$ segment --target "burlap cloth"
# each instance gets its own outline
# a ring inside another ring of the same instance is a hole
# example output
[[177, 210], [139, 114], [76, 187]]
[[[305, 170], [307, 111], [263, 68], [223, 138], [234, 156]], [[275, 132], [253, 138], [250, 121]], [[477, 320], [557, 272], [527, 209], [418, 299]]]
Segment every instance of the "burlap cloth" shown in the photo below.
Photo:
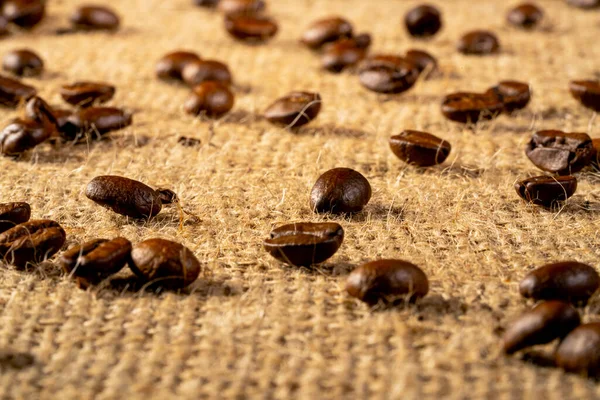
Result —
[[[81, 79], [106, 80], [119, 88], [112, 104], [134, 111], [134, 126], [112, 135], [113, 140], [88, 145], [53, 147], [44, 144], [18, 162], [1, 158], [0, 201], [29, 201], [35, 218], [55, 218], [67, 229], [69, 245], [97, 237], [124, 236], [135, 242], [157, 236], [174, 239], [191, 248], [203, 263], [202, 275], [189, 294], [137, 292], [112, 284], [84, 292], [49, 263], [27, 273], [2, 266], [0, 285], [0, 350], [29, 352], [37, 358], [34, 366], [19, 370], [4, 365], [0, 375], [0, 399], [199, 399], [204, 398], [401, 399], [586, 399], [600, 396], [595, 382], [499, 353], [501, 328], [530, 305], [518, 295], [517, 282], [533, 266], [567, 258], [598, 265], [599, 244], [600, 180], [595, 172], [580, 173], [578, 192], [558, 214], [529, 206], [518, 198], [512, 186], [515, 180], [541, 173], [525, 157], [523, 148], [531, 133], [545, 127], [600, 135], [591, 112], [580, 107], [568, 94], [569, 79], [599, 77], [599, 13], [571, 9], [559, 1], [537, 1], [547, 10], [544, 30], [527, 34], [507, 27], [503, 18], [511, 2], [466, 0], [434, 1], [444, 12], [445, 29], [433, 40], [425, 43], [408, 39], [401, 22], [405, 11], [417, 2], [396, 0], [272, 0], [268, 7], [280, 24], [280, 34], [266, 46], [248, 46], [234, 42], [223, 30], [221, 15], [193, 7], [190, 0], [102, 0], [123, 15], [123, 28], [116, 34], [53, 35], [80, 0], [49, 1], [49, 18], [34, 32], [13, 35], [0, 41], [0, 55], [13, 48], [28, 47], [40, 52], [48, 68], [42, 79], [27, 79], [52, 103], [60, 106], [59, 85]], [[360, 30], [374, 34], [374, 52], [402, 53], [412, 47], [427, 49], [439, 58], [443, 77], [418, 83], [412, 91], [396, 96], [377, 95], [362, 88], [354, 74], [333, 75], [321, 72], [318, 58], [296, 42], [308, 22], [330, 14], [343, 14]], [[229, 63], [235, 76], [236, 106], [228, 116], [214, 123], [187, 116], [181, 108], [189, 89], [157, 81], [153, 72], [155, 61], [166, 52], [183, 48]], [[401, 257], [422, 266], [432, 282], [430, 294], [417, 305], [374, 311], [344, 293], [345, 276], [358, 264], [381, 257]], [[134, 222], [97, 206], [83, 195], [86, 183], [99, 174], [118, 174], [175, 190], [194, 217], [186, 216], [181, 230], [177, 208], [167, 208], [151, 222]], [[260, 243], [275, 225], [297, 221], [339, 220], [347, 234], [339, 253], [321, 267], [311, 272], [283, 266], [265, 253]], [[438, 109], [442, 95], [455, 90], [483, 91], [503, 79], [530, 81], [535, 95], [528, 109], [511, 118], [506, 116], [472, 130], [445, 120]], [[374, 196], [364, 212], [344, 219], [313, 214], [308, 207], [309, 191], [317, 177], [328, 168], [352, 167], [369, 178]], [[388, 137], [405, 129], [427, 130], [452, 142], [452, 154], [443, 166], [420, 170], [403, 165], [388, 149]], [[258, 116], [271, 101], [291, 90], [314, 90], [322, 93], [323, 110], [315, 121], [295, 134], [270, 125]], [[455, 43], [464, 31], [487, 27], [499, 34], [503, 51], [498, 57], [467, 57], [456, 53]], [[186, 148], [176, 143], [180, 134], [202, 140], [200, 148]], [[599, 320], [597, 299], [584, 312], [586, 320]], [[0, 111], [3, 125], [18, 113], [7, 109]]]

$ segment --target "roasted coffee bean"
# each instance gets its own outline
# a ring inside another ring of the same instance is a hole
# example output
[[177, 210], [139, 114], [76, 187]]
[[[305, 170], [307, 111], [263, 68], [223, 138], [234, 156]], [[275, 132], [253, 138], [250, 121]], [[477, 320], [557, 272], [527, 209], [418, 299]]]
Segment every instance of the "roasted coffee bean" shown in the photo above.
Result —
[[193, 87], [207, 81], [217, 81], [226, 84], [230, 84], [232, 81], [232, 76], [228, 66], [218, 61], [210, 60], [203, 60], [199, 61], [188, 62], [182, 71], [183, 79], [188, 85]]
[[115, 87], [109, 84], [98, 82], [81, 81], [67, 85], [63, 85], [60, 89], [61, 97], [68, 103], [75, 106], [84, 107], [88, 107], [96, 103], [104, 103], [112, 99], [116, 91]]
[[6, 77], [0, 75], [0, 105], [11, 107], [16, 107], [22, 102], [36, 95], [36, 89], [28, 85], [23, 84], [16, 80]]
[[201, 7], [212, 8], [217, 6], [219, 2], [219, 0], [193, 0], [193, 4], [194, 4]]
[[432, 37], [441, 29], [442, 25], [441, 14], [439, 10], [433, 6], [429, 5], [419, 5], [408, 12], [405, 17], [405, 24], [408, 31], [411, 36], [425, 38]]
[[594, 150], [594, 155], [592, 158], [592, 165], [594, 165], [596, 169], [600, 168], [600, 138], [594, 138], [596, 139], [592, 139], [592, 143]]
[[567, 3], [573, 6], [584, 9], [592, 9], [600, 7], [600, 0], [567, 0]]
[[507, 22], [517, 27], [527, 29], [531, 29], [535, 27], [539, 24], [543, 17], [543, 11], [537, 6], [533, 4], [529, 3], [523, 3], [513, 8], [508, 12], [507, 17]]
[[298, 127], [306, 124], [316, 118], [320, 111], [322, 101], [319, 93], [303, 92], [292, 92], [278, 99], [268, 107], [264, 113], [265, 118], [270, 122], [279, 125], [283, 125], [292, 128]]
[[334, 255], [342, 244], [344, 237], [344, 230], [339, 224], [335, 223], [297, 223], [285, 225], [277, 228], [272, 231], [269, 238], [264, 241], [263, 246], [268, 253], [279, 261], [295, 266], [308, 267], [315, 264], [319, 264], [325, 261]]
[[557, 365], [566, 371], [580, 374], [591, 377], [597, 377], [600, 373], [600, 323], [597, 322], [580, 325], [568, 334], [558, 346], [555, 353], [555, 357]]
[[120, 271], [130, 259], [130, 253], [132, 249], [132, 245], [130, 241], [121, 237], [110, 240], [106, 239], [95, 239], [73, 247], [68, 250], [61, 255], [58, 262], [66, 273], [74, 275], [78, 280], [81, 287], [83, 288], [100, 283], [103, 280]]
[[591, 139], [586, 133], [567, 133], [555, 130], [536, 131], [526, 148], [526, 154], [533, 164], [545, 171], [556, 173], [560, 175], [567, 175], [579, 171], [591, 163], [594, 154], [594, 150]]
[[29, 264], [39, 263], [49, 258], [61, 249], [66, 239], [66, 234], [62, 227], [56, 222], [51, 220], [31, 220], [14, 227], [0, 234], [0, 255], [7, 263], [22, 268]]
[[342, 39], [324, 46], [324, 50], [322, 58], [322, 65], [328, 71], [337, 73], [348, 67], [355, 65], [360, 61], [366, 57], [367, 50], [371, 43], [371, 39], [369, 34], [360, 34], [362, 35], [347, 39]]
[[520, 181], [515, 184], [515, 188], [519, 196], [528, 202], [545, 207], [551, 207], [559, 202], [564, 201], [575, 193], [577, 186], [577, 179], [572, 176], [561, 176], [557, 177], [545, 176], [537, 176]]
[[418, 67], [413, 63], [403, 58], [389, 55], [377, 55], [366, 59], [359, 65], [359, 78], [362, 85], [368, 89], [376, 92], [385, 93], [401, 93], [411, 88], [417, 80], [419, 73]]
[[310, 205], [314, 212], [323, 213], [329, 212], [334, 214], [359, 212], [366, 206], [370, 199], [372, 192], [371, 187], [368, 181], [363, 175], [356, 171], [348, 168], [334, 168], [324, 173], [320, 176], [311, 190], [310, 201]]
[[23, 28], [31, 28], [38, 24], [45, 16], [45, 0], [6, 0], [0, 3], [2, 6], [2, 15], [10, 22]]
[[42, 124], [29, 120], [15, 119], [0, 132], [0, 152], [5, 155], [17, 155], [26, 151], [40, 144], [46, 140], [52, 135], [52, 131], [47, 130]]
[[178, 138], [178, 143], [185, 147], [193, 147], [200, 146], [202, 142], [198, 139], [182, 136]]
[[38, 76], [42, 73], [44, 65], [43, 61], [35, 52], [24, 49], [22, 50], [16, 50], [9, 52], [3, 57], [2, 64], [3, 71], [4, 70], [19, 76]]
[[393, 153], [399, 158], [407, 163], [418, 166], [425, 167], [443, 163], [451, 151], [451, 147], [450, 143], [429, 133], [411, 130], [406, 130], [398, 135], [392, 136], [389, 141], [390, 147]]
[[218, 9], [223, 12], [227, 14], [236, 13], [249, 13], [247, 14], [257, 13], [264, 10], [267, 6], [263, 0], [219, 0], [218, 5]]
[[192, 93], [185, 103], [184, 106], [186, 112], [193, 115], [205, 114], [210, 117], [218, 117], [230, 111], [234, 104], [234, 96], [230, 89], [224, 84], [214, 81], [206, 81], [194, 87]]
[[70, 110], [58, 109], [53, 108], [53, 114], [56, 119], [58, 128], [59, 136], [65, 140], [69, 141], [73, 140], [80, 139], [84, 136], [84, 128], [76, 125], [71, 121], [75, 120], [76, 124], [81, 122], [75, 116], [76, 112]]
[[96, 30], [104, 30], [113, 31], [118, 29], [120, 22], [118, 15], [109, 8], [101, 6], [88, 5], [79, 7], [70, 18], [71, 22], [75, 29], [91, 31]]
[[41, 98], [37, 96], [33, 96], [26, 104], [25, 109], [25, 114], [26, 118], [43, 126], [45, 130], [49, 131], [49, 137], [57, 136], [59, 127], [58, 122], [54, 114], [55, 111]]
[[489, 94], [484, 94], [465, 92], [458, 92], [447, 95], [442, 102], [441, 109], [444, 116], [450, 120], [463, 123], [475, 123], [481, 120], [490, 120], [498, 116], [503, 111], [504, 106], [497, 96], [493, 96]]
[[334, 42], [340, 39], [353, 37], [353, 28], [350, 22], [340, 17], [328, 17], [314, 22], [305, 30], [300, 40], [305, 45], [312, 49], [320, 49], [325, 43]]
[[10, 32], [8, 28], [8, 22], [6, 18], [4, 16], [0, 15], [0, 37], [6, 36], [6, 35], [10, 34]]
[[417, 68], [420, 73], [426, 72], [425, 78], [430, 77], [437, 72], [437, 62], [435, 58], [430, 54], [424, 51], [420, 50], [408, 50], [404, 58], [409, 61], [413, 63]]
[[561, 339], [574, 329], [580, 324], [580, 316], [576, 309], [569, 304], [559, 301], [546, 301], [538, 304], [531, 310], [521, 315], [517, 320], [512, 323], [503, 336], [503, 348], [505, 353], [510, 354], [531, 346], [549, 343], [556, 339]]
[[169, 189], [163, 188], [157, 188], [156, 191], [157, 192], [162, 204], [164, 205], [169, 204], [173, 204], [179, 202], [179, 198], [175, 192]]
[[174, 289], [183, 288], [191, 284], [198, 278], [201, 268], [200, 263], [193, 253], [187, 247], [175, 242], [158, 238], [146, 240], [134, 246], [131, 252], [131, 257], [130, 268], [141, 278], [151, 284]]
[[165, 55], [156, 63], [155, 71], [158, 78], [165, 80], [183, 80], [182, 73], [184, 67], [190, 62], [201, 61], [200, 57], [196, 53], [187, 51], [175, 51]]
[[530, 89], [528, 84], [516, 81], [501, 81], [498, 85], [488, 90], [485, 94], [494, 95], [504, 104], [504, 112], [511, 113], [514, 111], [525, 108], [529, 102], [531, 97]]
[[496, 35], [488, 31], [477, 30], [465, 34], [459, 41], [457, 47], [460, 53], [474, 55], [485, 55], [499, 52], [500, 48], [500, 44]]
[[143, 218], [150, 218], [158, 214], [162, 208], [162, 197], [160, 193], [141, 182], [120, 176], [108, 175], [95, 177], [87, 186], [85, 194], [89, 199], [106, 208], [110, 209], [116, 213], [138, 219]]
[[236, 39], [243, 41], [262, 42], [270, 39], [275, 36], [278, 30], [278, 25], [273, 19], [261, 15], [240, 13], [242, 14], [227, 14], [225, 17], [225, 28], [230, 35]]
[[570, 85], [570, 91], [573, 97], [577, 100], [584, 106], [597, 112], [600, 112], [600, 81], [594, 80], [582, 80], [578, 81], [571, 81], [569, 87]]
[[524, 277], [520, 284], [519, 289], [522, 296], [536, 300], [559, 300], [570, 301], [574, 303], [587, 303], [588, 299], [595, 293], [600, 285], [600, 277], [594, 268], [586, 264], [573, 261], [567, 261], [565, 262], [551, 263], [538, 268]]
[[391, 259], [383, 259], [366, 263], [355, 269], [348, 277], [346, 285], [347, 292], [352, 296], [372, 305], [382, 302], [387, 303], [391, 303], [401, 300], [414, 301], [425, 296], [428, 292], [429, 288], [429, 284], [428, 279], [424, 272], [417, 266], [407, 261]]
[[120, 109], [111, 107], [89, 107], [81, 110], [73, 114], [68, 118], [68, 122], [71, 126], [70, 129], [75, 128], [78, 137], [88, 134], [92, 137], [101, 136], [110, 132], [122, 129], [132, 124], [132, 115]]
[[19, 224], [26, 222], [30, 219], [31, 211], [30, 204], [23, 202], [13, 202], [11, 203], [0, 203], [0, 233], [8, 230], [14, 227]]
[[17, 352], [2, 350], [0, 350], [0, 371], [4, 372], [5, 369], [20, 370], [27, 368], [33, 365], [36, 361], [35, 357], [31, 354], [22, 352]]

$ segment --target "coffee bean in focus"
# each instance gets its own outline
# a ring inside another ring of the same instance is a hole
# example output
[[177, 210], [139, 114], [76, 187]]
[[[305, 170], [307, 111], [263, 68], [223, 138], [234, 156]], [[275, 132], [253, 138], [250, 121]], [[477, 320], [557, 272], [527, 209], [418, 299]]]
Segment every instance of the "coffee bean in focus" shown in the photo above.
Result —
[[451, 147], [450, 143], [429, 133], [411, 130], [406, 130], [401, 133], [390, 138], [389, 143], [392, 152], [399, 158], [407, 163], [418, 166], [425, 167], [443, 163], [451, 151]]
[[534, 165], [543, 170], [561, 175], [568, 175], [579, 171], [590, 164], [594, 155], [594, 150], [591, 138], [585, 133], [567, 133], [556, 130], [543, 130], [535, 133], [532, 137], [525, 150], [527, 156]]
[[12, 202], [10, 203], [0, 203], [0, 233], [8, 230], [14, 227], [19, 224], [29, 221], [31, 214], [31, 209], [29, 204], [24, 202]]
[[310, 206], [313, 211], [319, 213], [331, 213], [335, 214], [360, 212], [367, 204], [371, 197], [371, 187], [368, 181], [363, 175], [356, 171], [348, 168], [334, 168], [322, 174], [317, 180], [311, 191], [310, 198]]
[[575, 193], [577, 186], [577, 179], [572, 176], [561, 176], [557, 177], [545, 176], [536, 176], [515, 183], [515, 188], [519, 196], [528, 202], [537, 205], [549, 208], [569, 198]]
[[318, 93], [296, 91], [288, 94], [278, 99], [266, 108], [263, 116], [271, 123], [284, 126], [291, 128], [299, 127], [304, 125], [315, 119], [321, 110], [322, 100]]
[[44, 261], [52, 256], [61, 249], [66, 239], [66, 234], [64, 230], [57, 222], [50, 220], [30, 220], [30, 221], [20, 224], [0, 234], [0, 255], [8, 264], [12, 264], [19, 268], [24, 268], [29, 264], [37, 264]]

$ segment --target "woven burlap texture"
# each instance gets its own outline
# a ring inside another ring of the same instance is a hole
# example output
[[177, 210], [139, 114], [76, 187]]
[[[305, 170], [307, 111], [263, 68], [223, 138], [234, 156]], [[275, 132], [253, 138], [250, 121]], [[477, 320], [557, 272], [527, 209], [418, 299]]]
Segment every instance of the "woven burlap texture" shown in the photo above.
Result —
[[[0, 41], [0, 54], [25, 46], [38, 52], [47, 64], [41, 79], [28, 79], [51, 104], [65, 106], [58, 93], [60, 85], [78, 80], [99, 80], [114, 83], [118, 90], [111, 104], [134, 112], [134, 125], [111, 135], [113, 139], [86, 145], [40, 146], [18, 161], [1, 158], [0, 201], [30, 201], [34, 217], [58, 220], [68, 233], [67, 246], [98, 237], [124, 236], [134, 242], [155, 236], [178, 240], [193, 250], [204, 266], [198, 282], [186, 293], [153, 293], [108, 283], [83, 292], [51, 262], [26, 272], [3, 266], [0, 282], [0, 351], [32, 353], [36, 364], [20, 370], [4, 366], [0, 375], [0, 399], [173, 399], [236, 398], [311, 399], [587, 399], [600, 397], [600, 389], [590, 380], [500, 354], [499, 345], [501, 329], [531, 305], [518, 295], [518, 281], [529, 270], [549, 261], [572, 259], [598, 266], [599, 245], [600, 177], [591, 170], [580, 174], [577, 194], [557, 213], [525, 204], [513, 190], [515, 180], [540, 174], [523, 153], [531, 133], [542, 128], [600, 133], [590, 113], [569, 96], [568, 80], [599, 77], [599, 13], [572, 9], [560, 1], [537, 1], [547, 11], [543, 28], [531, 33], [508, 28], [503, 17], [513, 1], [431, 0], [443, 11], [445, 27], [431, 42], [410, 40], [403, 27], [403, 14], [417, 2], [396, 0], [281, 0], [269, 2], [269, 12], [279, 21], [280, 33], [266, 45], [250, 46], [234, 42], [223, 29], [222, 14], [193, 7], [191, 0], [103, 0], [122, 16], [122, 29], [115, 34], [97, 33], [58, 36], [52, 33], [68, 23], [68, 16], [81, 1], [48, 1], [48, 18], [33, 33], [19, 32]], [[410, 48], [423, 48], [439, 58], [441, 77], [419, 83], [406, 94], [388, 96], [366, 91], [352, 73], [337, 75], [321, 72], [319, 59], [296, 41], [310, 21], [333, 14], [346, 16], [359, 32], [370, 32], [374, 37], [373, 52], [401, 54]], [[184, 86], [159, 82], [154, 75], [154, 62], [166, 52], [178, 49], [196, 50], [203, 58], [225, 61], [235, 77], [236, 104], [230, 114], [216, 122], [187, 116], [181, 108], [190, 90]], [[430, 294], [417, 305], [372, 310], [345, 294], [345, 278], [356, 265], [382, 257], [406, 259], [422, 267], [430, 279]], [[274, 226], [293, 221], [338, 221], [347, 234], [338, 254], [312, 271], [283, 266], [266, 254], [261, 244]], [[134, 221], [97, 206], [84, 196], [85, 186], [95, 175], [116, 174], [177, 191], [187, 212], [182, 227], [177, 207], [167, 207], [152, 221]], [[471, 129], [443, 119], [439, 106], [442, 96], [455, 90], [482, 91], [506, 78], [530, 82], [534, 95], [527, 110]], [[313, 214], [308, 204], [310, 189], [320, 174], [333, 167], [349, 167], [364, 173], [373, 187], [373, 197], [363, 212], [348, 218]], [[453, 149], [444, 165], [424, 170], [406, 166], [389, 151], [388, 138], [404, 129], [426, 130], [451, 142]], [[259, 116], [274, 99], [293, 90], [319, 91], [324, 101], [317, 120], [295, 133], [271, 125]], [[471, 58], [457, 53], [454, 46], [464, 31], [489, 27], [501, 38], [501, 55]], [[582, 312], [585, 320], [599, 320], [600, 301], [595, 300]], [[176, 143], [180, 135], [201, 139], [201, 146], [189, 149]], [[0, 110], [3, 126], [20, 111]]]

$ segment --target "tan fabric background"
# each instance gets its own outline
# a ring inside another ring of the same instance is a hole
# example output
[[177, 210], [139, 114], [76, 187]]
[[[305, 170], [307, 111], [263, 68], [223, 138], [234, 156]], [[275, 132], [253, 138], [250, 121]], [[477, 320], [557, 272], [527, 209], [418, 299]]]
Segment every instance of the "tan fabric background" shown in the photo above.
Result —
[[[272, 0], [269, 8], [280, 24], [280, 34], [266, 46], [247, 46], [234, 42], [223, 32], [221, 15], [193, 7], [190, 0], [104, 0], [124, 17], [120, 33], [53, 36], [80, 0], [49, 1], [49, 18], [33, 33], [16, 35], [0, 40], [0, 55], [13, 48], [28, 47], [40, 52], [48, 68], [42, 79], [28, 79], [50, 103], [60, 105], [59, 85], [81, 79], [107, 80], [119, 88], [112, 104], [135, 111], [133, 126], [112, 136], [114, 140], [80, 146], [41, 146], [18, 162], [0, 158], [0, 201], [30, 201], [34, 217], [54, 218], [67, 229], [69, 245], [97, 237], [125, 236], [135, 242], [154, 236], [176, 239], [191, 248], [204, 264], [203, 274], [190, 294], [136, 292], [106, 286], [83, 292], [49, 264], [27, 273], [3, 267], [0, 282], [0, 349], [31, 352], [38, 359], [34, 367], [18, 371], [6, 369], [0, 373], [0, 399], [160, 399], [245, 398], [312, 399], [368, 398], [437, 399], [584, 399], [600, 397], [600, 390], [593, 382], [499, 354], [499, 331], [529, 305], [518, 295], [517, 283], [527, 270], [546, 262], [571, 258], [598, 266], [599, 245], [600, 179], [596, 172], [580, 173], [578, 192], [559, 213], [550, 213], [520, 202], [513, 189], [514, 180], [540, 173], [525, 157], [523, 148], [533, 130], [552, 128], [600, 135], [598, 123], [567, 94], [568, 80], [600, 76], [600, 13], [571, 9], [559, 1], [537, 1], [547, 10], [546, 30], [528, 34], [505, 27], [504, 14], [513, 1], [431, 0], [444, 11], [445, 29], [431, 42], [410, 41], [400, 22], [406, 10], [418, 2], [395, 0]], [[401, 53], [412, 47], [423, 48], [438, 56], [444, 78], [419, 83], [412, 91], [395, 97], [366, 92], [353, 74], [332, 75], [320, 72], [318, 59], [296, 42], [308, 22], [330, 14], [341, 14], [353, 21], [357, 30], [374, 34], [373, 52]], [[189, 89], [159, 82], [153, 76], [154, 63], [163, 53], [180, 48], [196, 50], [204, 57], [223, 60], [231, 66], [236, 82], [236, 104], [232, 113], [218, 122], [195, 120], [181, 110]], [[421, 265], [431, 279], [431, 292], [419, 305], [377, 311], [349, 298], [344, 291], [345, 276], [355, 265], [381, 257], [400, 257]], [[96, 206], [83, 195], [85, 186], [96, 174], [125, 174], [153, 186], [168, 186], [180, 194], [185, 208], [196, 215], [178, 231], [179, 213], [169, 207], [151, 222], [134, 222]], [[339, 220], [347, 234], [339, 253], [312, 273], [282, 266], [264, 252], [260, 244], [274, 226], [291, 221]], [[439, 110], [441, 96], [456, 89], [482, 91], [503, 78], [530, 81], [535, 95], [528, 109], [513, 118], [504, 116], [473, 131], [443, 119]], [[308, 205], [309, 191], [319, 174], [337, 165], [358, 169], [369, 179], [375, 193], [364, 213], [343, 219], [312, 214]], [[445, 165], [423, 171], [404, 166], [388, 149], [388, 137], [408, 128], [427, 130], [452, 142], [453, 151]], [[325, 102], [319, 118], [295, 135], [272, 126], [257, 116], [273, 99], [291, 90], [319, 90]], [[501, 55], [482, 58], [461, 56], [455, 50], [455, 42], [464, 31], [486, 26], [498, 33], [504, 50]], [[184, 148], [176, 143], [180, 134], [202, 139], [201, 148]], [[588, 320], [599, 320], [597, 299], [583, 312]], [[0, 110], [2, 124], [17, 114], [11, 110]]]

